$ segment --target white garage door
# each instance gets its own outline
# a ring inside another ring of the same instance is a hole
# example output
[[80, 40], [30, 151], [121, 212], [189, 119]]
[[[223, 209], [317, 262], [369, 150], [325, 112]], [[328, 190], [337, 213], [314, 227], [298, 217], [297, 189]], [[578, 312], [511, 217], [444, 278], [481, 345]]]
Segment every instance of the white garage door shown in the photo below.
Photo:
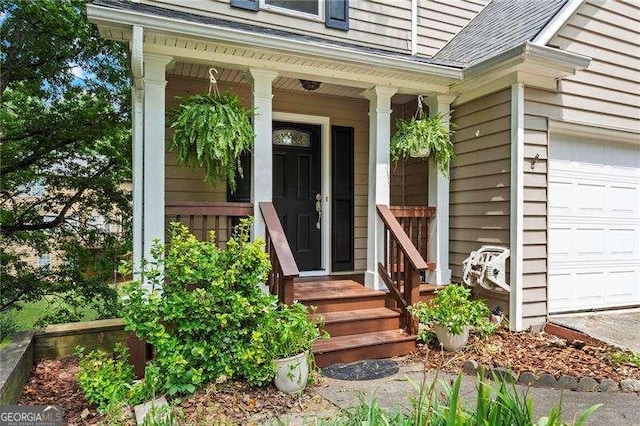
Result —
[[553, 135], [550, 145], [549, 169], [548, 230], [548, 295], [550, 312], [560, 312], [640, 304], [640, 145], [559, 135]]

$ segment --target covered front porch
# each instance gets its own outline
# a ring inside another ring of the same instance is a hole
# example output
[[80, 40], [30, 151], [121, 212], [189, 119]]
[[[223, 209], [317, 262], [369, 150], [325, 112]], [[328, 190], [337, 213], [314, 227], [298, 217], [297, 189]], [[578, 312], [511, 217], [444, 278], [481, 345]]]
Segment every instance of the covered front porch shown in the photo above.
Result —
[[[448, 122], [449, 105], [448, 84], [457, 78], [448, 68], [433, 66], [420, 73], [406, 71], [397, 63], [373, 68], [353, 59], [332, 60], [280, 51], [276, 53], [267, 50], [200, 37], [189, 38], [134, 26], [131, 39], [134, 73], [138, 70], [134, 93], [134, 269], [139, 269], [154, 240], [165, 241], [169, 221], [183, 221], [198, 238], [208, 238], [209, 231], [215, 231], [217, 244], [224, 246], [236, 221], [241, 217], [254, 216], [253, 238], [263, 238], [272, 263], [272, 273], [266, 287], [286, 304], [298, 299], [320, 307], [327, 324], [346, 323], [336, 328], [331, 348], [318, 348], [319, 353], [335, 351], [340, 354], [326, 362], [362, 357], [363, 352], [388, 356], [403, 353], [414, 344], [415, 325], [405, 308], [450, 280], [448, 253], [448, 180], [431, 162], [416, 158], [397, 165], [389, 163], [389, 144], [395, 121], [415, 114], [417, 95], [424, 95], [431, 115], [440, 115]], [[244, 159], [245, 173], [234, 193], [223, 184], [211, 185], [205, 182], [203, 171], [182, 167], [167, 147], [172, 135], [166, 112], [179, 103], [177, 97], [207, 92], [212, 67], [218, 91], [235, 93], [245, 107], [254, 109], [253, 122], [256, 138], [252, 157]], [[362, 276], [363, 285], [343, 274]], [[360, 336], [358, 348], [348, 348], [356, 336]], [[315, 89], [304, 88], [302, 80], [312, 81]]]

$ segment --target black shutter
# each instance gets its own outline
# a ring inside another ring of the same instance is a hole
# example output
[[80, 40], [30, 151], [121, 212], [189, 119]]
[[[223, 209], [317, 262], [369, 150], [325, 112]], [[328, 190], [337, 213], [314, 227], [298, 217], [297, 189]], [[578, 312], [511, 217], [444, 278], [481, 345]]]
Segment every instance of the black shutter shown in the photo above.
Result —
[[257, 11], [258, 11], [259, 7], [259, 0], [231, 0], [231, 6], [234, 7], [248, 10]]
[[349, 0], [325, 0], [325, 23], [326, 27], [344, 30], [349, 30]]
[[331, 217], [332, 225], [332, 271], [352, 271], [354, 267], [354, 129], [349, 127], [332, 126], [332, 213]]

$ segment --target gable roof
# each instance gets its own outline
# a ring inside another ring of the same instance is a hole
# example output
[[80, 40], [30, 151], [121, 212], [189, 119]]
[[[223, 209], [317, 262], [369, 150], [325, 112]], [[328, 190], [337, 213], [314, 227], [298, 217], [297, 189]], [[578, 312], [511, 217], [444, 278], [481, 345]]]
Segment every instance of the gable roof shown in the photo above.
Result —
[[493, 0], [451, 40], [433, 58], [445, 61], [454, 62], [468, 66], [504, 52], [536, 37], [562, 8], [568, 0]]

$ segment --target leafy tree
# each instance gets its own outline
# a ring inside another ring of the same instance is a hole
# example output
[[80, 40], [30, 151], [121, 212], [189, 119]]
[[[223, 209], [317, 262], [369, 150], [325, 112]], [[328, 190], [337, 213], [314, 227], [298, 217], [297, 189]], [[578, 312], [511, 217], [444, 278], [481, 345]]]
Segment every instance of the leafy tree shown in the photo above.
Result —
[[[101, 39], [95, 26], [87, 21], [85, 0], [0, 0], [1, 64], [0, 94], [2, 102], [0, 113], [0, 252], [2, 288], [0, 292], [0, 311], [4, 314], [25, 302], [39, 300], [44, 296], [57, 301], [49, 316], [57, 322], [79, 319], [87, 307], [96, 309], [102, 318], [117, 314], [118, 298], [114, 288], [106, 283], [112, 282], [120, 257], [128, 250], [130, 205], [129, 196], [124, 187], [131, 175], [129, 81], [126, 45]], [[39, 254], [54, 253], [67, 260], [63, 264], [49, 268], [32, 267], [21, 256], [26, 251]], [[121, 233], [112, 233], [95, 223], [95, 218], [103, 218], [122, 229]]]

